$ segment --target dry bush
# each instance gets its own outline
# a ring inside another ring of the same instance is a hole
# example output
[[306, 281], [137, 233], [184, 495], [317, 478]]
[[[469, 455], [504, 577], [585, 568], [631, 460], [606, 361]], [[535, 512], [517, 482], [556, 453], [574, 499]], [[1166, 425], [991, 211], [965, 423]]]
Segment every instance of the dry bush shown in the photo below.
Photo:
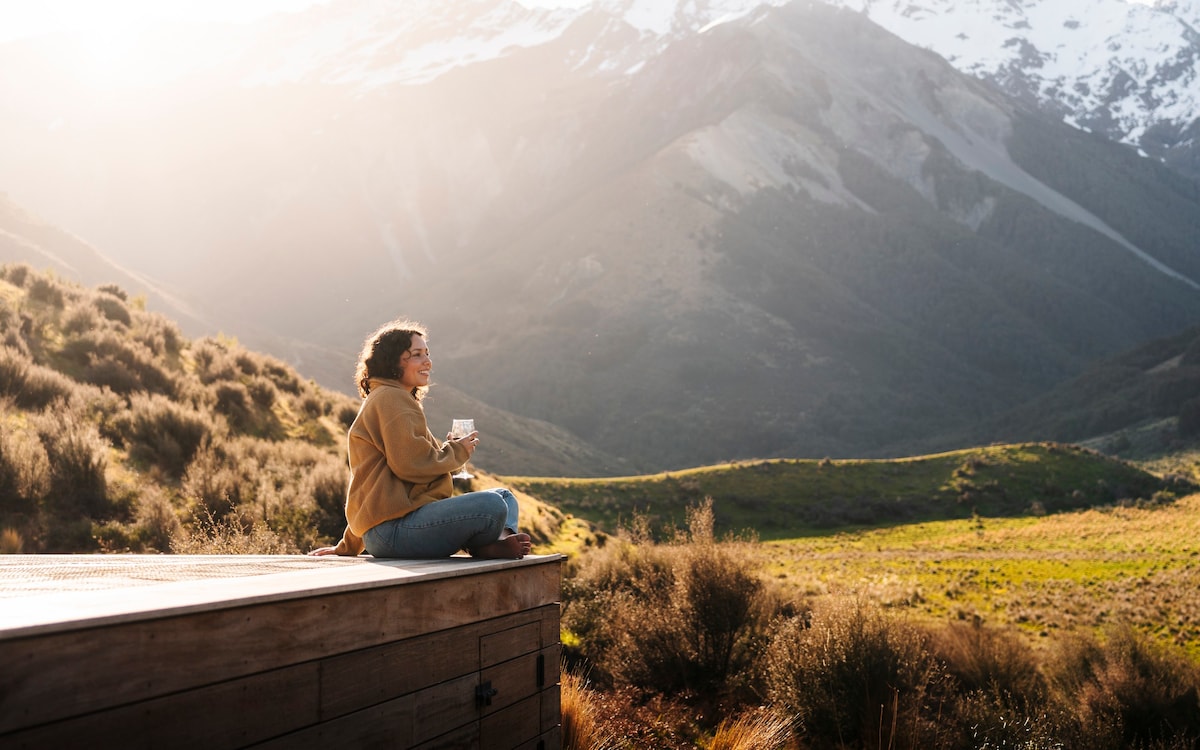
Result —
[[59, 401], [34, 419], [33, 424], [44, 447], [49, 467], [49, 486], [42, 504], [53, 517], [71, 517], [81, 515], [91, 518], [103, 518], [108, 511], [107, 483], [105, 474], [109, 444], [100, 436], [97, 426], [87, 418], [82, 408], [74, 401]]
[[960, 690], [967, 692], [979, 691], [996, 696], [1006, 697], [1023, 703], [1040, 704], [1046, 699], [1046, 685], [1036, 656], [1026, 640], [1016, 630], [988, 627], [979, 621], [954, 623], [928, 631], [928, 646], [931, 653], [945, 665], [946, 670], [957, 682]]
[[272, 381], [278, 389], [298, 396], [302, 391], [304, 383], [294, 369], [274, 357], [264, 356], [261, 361], [261, 372]]
[[1096, 737], [1081, 744], [1070, 744], [1063, 741], [1073, 735], [1073, 717], [1053, 705], [1038, 706], [1021, 699], [1016, 706], [1009, 696], [976, 691], [960, 697], [955, 716], [945, 718], [956, 722], [957, 737], [948, 736], [941, 746], [950, 750], [957, 748], [972, 748], [976, 750], [1066, 750], [1100, 750], [1105, 746]]
[[134, 339], [143, 345], [158, 357], [176, 356], [180, 353], [184, 338], [177, 324], [159, 313], [148, 313], [144, 312], [136, 316], [134, 323]]
[[19, 288], [23, 288], [31, 277], [36, 276], [36, 273], [29, 264], [22, 262], [0, 265], [0, 278], [4, 279], [11, 284]]
[[161, 395], [133, 394], [129, 410], [118, 419], [115, 428], [121, 435], [132, 460], [160, 469], [172, 478], [180, 478], [202, 443], [217, 433], [217, 427], [208, 414], [177, 403]]
[[264, 524], [241, 515], [235, 509], [220, 519], [210, 515], [197, 517], [191, 527], [183, 527], [171, 538], [170, 549], [175, 554], [206, 554], [275, 555], [297, 554], [300, 550], [293, 544], [281, 537]]
[[342, 403], [335, 408], [337, 422], [347, 429], [351, 427], [357, 416], [360, 407], [360, 403], [356, 401], [352, 402], [347, 401]]
[[748, 712], [722, 721], [717, 728], [707, 750], [783, 750], [792, 739], [791, 720], [767, 710], [757, 710]]
[[21, 554], [24, 550], [25, 543], [21, 533], [16, 529], [5, 527], [0, 532], [0, 554]]
[[773, 704], [797, 716], [805, 748], [879, 747], [924, 748], [946, 747], [935, 715], [949, 693], [950, 680], [927, 650], [921, 632], [866, 602], [830, 600], [813, 612], [811, 623], [799, 617], [783, 622], [775, 634], [763, 665], [768, 694]]
[[740, 676], [755, 660], [777, 606], [767, 593], [756, 568], [738, 551], [736, 543], [719, 543], [713, 539], [711, 503], [689, 513], [689, 531], [664, 544], [653, 544], [641, 530], [583, 556], [579, 572], [564, 587], [564, 625], [583, 644], [584, 652], [604, 679], [666, 694], [684, 690], [712, 695], [741, 686]]
[[1109, 629], [1104, 640], [1090, 634], [1077, 634], [1064, 642], [1052, 656], [1046, 667], [1056, 701], [1073, 714], [1080, 740], [1091, 742], [1091, 747], [1196, 746], [1200, 741], [1200, 667], [1183, 652], [1158, 644], [1126, 625]]
[[30, 299], [60, 309], [64, 307], [66, 295], [62, 285], [47, 275], [34, 275], [28, 287], [28, 295]]
[[615, 750], [620, 747], [618, 734], [605, 722], [600, 714], [596, 693], [588, 687], [586, 676], [577, 669], [564, 669], [560, 678], [560, 708], [561, 714], [562, 750]]
[[83, 304], [69, 306], [62, 319], [60, 329], [63, 334], [69, 336], [78, 336], [98, 328], [102, 325], [99, 311], [91, 306]]
[[6, 346], [0, 348], [0, 397], [10, 396], [17, 407], [35, 411], [41, 411], [57, 400], [68, 399], [75, 392], [77, 387], [74, 381], [52, 369], [35, 364], [18, 350]]
[[347, 473], [343, 460], [336, 455], [298, 441], [269, 442], [241, 436], [218, 443], [205, 443], [188, 466], [182, 481], [182, 495], [193, 504], [195, 516], [223, 519], [236, 509], [245, 517], [252, 516], [299, 550], [310, 548], [321, 538], [335, 538], [341, 535], [345, 522], [343, 510]]
[[183, 473], [181, 484], [181, 490], [184, 496], [202, 509], [196, 512], [212, 518], [223, 518], [236, 506], [242, 504], [253, 497], [253, 490], [244, 491], [245, 483], [242, 474], [228, 456], [228, 452], [221, 446], [205, 440], [197, 450]]
[[30, 515], [36, 512], [38, 505], [50, 490], [50, 464], [45, 448], [37, 436], [27, 431], [6, 427], [0, 434], [0, 505], [6, 512]]
[[315, 419], [329, 413], [330, 405], [327, 400], [322, 397], [320, 393], [311, 390], [304, 393], [299, 400], [299, 406], [302, 412], [310, 418]]
[[260, 374], [261, 370], [261, 365], [260, 358], [256, 355], [248, 351], [241, 351], [235, 354], [235, 362], [239, 370], [246, 376], [256, 376]]
[[33, 363], [25, 354], [11, 347], [3, 346], [0, 350], [0, 394], [15, 398], [17, 394], [24, 386], [29, 368]]
[[31, 356], [27, 337], [33, 333], [33, 319], [6, 306], [0, 306], [0, 331], [3, 335], [0, 339], [0, 348], [10, 348], [25, 357]]
[[143, 545], [143, 551], [170, 552], [172, 540], [181, 534], [182, 526], [169, 496], [160, 487], [150, 486], [145, 489], [138, 498], [135, 517], [137, 529], [136, 535]]
[[250, 396], [246, 387], [239, 382], [231, 381], [220, 381], [213, 386], [215, 398], [214, 409], [226, 417], [232, 430], [241, 433], [253, 433], [254, 422]]
[[93, 297], [92, 304], [106, 320], [118, 323], [127, 328], [132, 325], [132, 316], [123, 299], [108, 293], [99, 293]]
[[191, 349], [192, 357], [196, 367], [196, 373], [203, 384], [208, 385], [218, 381], [237, 381], [239, 376], [239, 369], [234, 356], [224, 343], [210, 337], [206, 337], [193, 342]]
[[269, 409], [274, 406], [278, 398], [278, 391], [273, 382], [265, 377], [256, 375], [250, 381], [246, 386], [247, 392], [253, 402], [258, 408], [265, 409]]
[[150, 349], [125, 335], [111, 330], [89, 330], [67, 340], [62, 349], [62, 355], [79, 370], [80, 379], [98, 385], [105, 385], [119, 393], [126, 394], [143, 391], [171, 396], [176, 395], [177, 384], [174, 375], [163, 369], [161, 362]]
[[323, 460], [304, 474], [298, 495], [301, 498], [311, 498], [316, 510], [312, 518], [318, 537], [337, 540], [344, 530], [346, 519], [344, 510], [348, 479], [348, 469], [339, 458], [330, 457]]

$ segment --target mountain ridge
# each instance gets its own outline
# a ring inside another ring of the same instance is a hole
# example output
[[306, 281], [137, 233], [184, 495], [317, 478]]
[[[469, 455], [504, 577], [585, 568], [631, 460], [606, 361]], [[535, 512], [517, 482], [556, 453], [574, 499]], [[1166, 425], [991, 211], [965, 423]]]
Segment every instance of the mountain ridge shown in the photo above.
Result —
[[[577, 15], [555, 40], [449, 70], [422, 84], [358, 88], [310, 81], [262, 89], [208, 87], [196, 102], [180, 93], [140, 129], [146, 151], [163, 159], [145, 174], [176, 177], [108, 183], [107, 202], [138, 213], [107, 212], [111, 230], [131, 226], [182, 261], [172, 284], [187, 279], [191, 300], [205, 300], [215, 324], [254, 345], [245, 328], [315, 347], [308, 374], [343, 390], [347, 366], [364, 334], [392, 316], [418, 317], [430, 327], [439, 380], [500, 410], [561, 427], [606, 454], [653, 469], [747, 457], [895, 455], [916, 441], [1004, 411], [1083, 371], [1089, 363], [1200, 320], [1200, 300], [1186, 280], [1200, 277], [1189, 243], [1200, 208], [1196, 184], [1131, 151], [1037, 113], [851, 11], [822, 4], [767, 6], [676, 39], [637, 63], [596, 72], [575, 66], [590, 41], [594, 65], [662, 42], [597, 5]], [[87, 156], [136, 167], [138, 149]], [[226, 135], [220, 123], [236, 111], [239, 127]], [[80, 131], [76, 148], [87, 148], [97, 134]], [[53, 180], [52, 163], [37, 178]]]

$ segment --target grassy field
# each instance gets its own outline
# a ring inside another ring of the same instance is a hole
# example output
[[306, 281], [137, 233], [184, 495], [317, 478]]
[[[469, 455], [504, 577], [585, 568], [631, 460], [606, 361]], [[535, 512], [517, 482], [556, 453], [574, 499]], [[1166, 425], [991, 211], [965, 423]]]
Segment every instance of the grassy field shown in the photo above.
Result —
[[1200, 497], [1193, 494], [1169, 505], [1138, 507], [1117, 507], [1024, 518], [983, 518], [929, 522], [889, 528], [767, 542], [757, 546], [766, 571], [788, 590], [809, 597], [852, 594], [867, 597], [922, 620], [979, 620], [988, 624], [1013, 625], [1037, 639], [1075, 628], [1095, 629], [1109, 623], [1126, 622], [1160, 639], [1181, 645], [1200, 660]]
[[[745, 545], [746, 554], [758, 558], [766, 575], [788, 594], [811, 600], [827, 596], [862, 596], [919, 621], [973, 621], [1017, 627], [1036, 644], [1076, 628], [1098, 629], [1108, 623], [1127, 622], [1161, 640], [1181, 644], [1200, 660], [1200, 495], [1188, 494], [1194, 486], [1079, 447], [1056, 444], [1025, 444], [996, 446], [900, 460], [858, 461], [757, 461], [639, 477], [604, 479], [550, 479], [506, 477], [502, 480], [609, 534], [639, 516], [653, 526], [681, 526], [688, 506], [711, 496], [718, 533], [750, 533], [758, 542]], [[1182, 468], [1176, 463], [1153, 466], [1158, 471]]]

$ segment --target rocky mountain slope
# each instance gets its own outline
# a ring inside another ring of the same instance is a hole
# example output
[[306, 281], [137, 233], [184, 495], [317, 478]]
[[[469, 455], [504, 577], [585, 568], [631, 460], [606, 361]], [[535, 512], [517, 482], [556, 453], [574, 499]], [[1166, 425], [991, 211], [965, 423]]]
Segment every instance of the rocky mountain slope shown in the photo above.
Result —
[[1200, 177], [1200, 3], [1196, 0], [1088, 0], [1068, 3], [988, 0], [829, 0], [859, 12], [913, 44], [935, 51], [959, 69], [996, 85], [1017, 100], [1080, 127], [1136, 147], [1140, 152], [1169, 164], [1193, 178]]

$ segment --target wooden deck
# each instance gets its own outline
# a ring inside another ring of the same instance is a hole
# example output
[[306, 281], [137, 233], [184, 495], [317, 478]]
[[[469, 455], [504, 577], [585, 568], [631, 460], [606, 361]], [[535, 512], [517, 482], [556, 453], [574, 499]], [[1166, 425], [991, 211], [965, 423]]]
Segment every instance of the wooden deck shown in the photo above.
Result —
[[246, 748], [345, 747], [555, 750], [559, 747], [559, 603], [561, 555], [533, 556], [517, 561], [487, 561], [465, 558], [425, 561], [289, 556], [0, 556], [0, 747]]

